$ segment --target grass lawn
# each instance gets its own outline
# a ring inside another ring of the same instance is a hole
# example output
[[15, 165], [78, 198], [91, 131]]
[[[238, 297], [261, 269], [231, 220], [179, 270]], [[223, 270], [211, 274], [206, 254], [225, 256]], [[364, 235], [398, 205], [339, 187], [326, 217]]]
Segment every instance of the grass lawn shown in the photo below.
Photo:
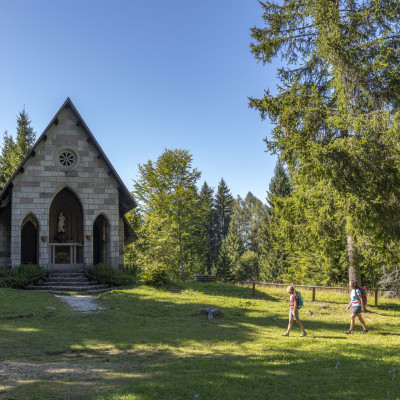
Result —
[[[184, 399], [400, 399], [400, 301], [380, 299], [380, 307], [369, 306], [370, 313], [363, 314], [370, 333], [363, 336], [359, 322], [353, 335], [344, 335], [349, 326], [350, 312], [345, 310], [347, 296], [339, 293], [318, 293], [318, 302], [311, 302], [311, 293], [303, 290], [304, 307], [300, 311], [300, 316], [308, 333], [307, 337], [301, 339], [299, 327], [295, 324], [290, 337], [281, 337], [287, 328], [288, 300], [284, 289], [264, 288], [257, 291], [253, 298], [251, 288], [215, 283], [192, 282], [178, 284], [167, 289], [155, 288], [140, 285], [100, 295], [98, 302], [105, 309], [88, 313], [68, 310], [54, 295], [39, 292], [0, 289], [0, 399], [105, 399], [109, 400]], [[217, 306], [224, 314], [223, 319], [209, 320], [198, 311], [209, 306]]]

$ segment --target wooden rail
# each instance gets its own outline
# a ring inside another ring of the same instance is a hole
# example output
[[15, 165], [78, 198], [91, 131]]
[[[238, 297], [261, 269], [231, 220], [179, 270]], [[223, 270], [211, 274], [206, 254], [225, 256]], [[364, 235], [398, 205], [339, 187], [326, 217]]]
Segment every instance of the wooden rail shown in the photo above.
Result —
[[[349, 287], [329, 287], [321, 286], [301, 285], [292, 285], [296, 288], [304, 288], [312, 290], [312, 301], [316, 301], [316, 289], [327, 290], [338, 290], [349, 291]], [[255, 289], [256, 285], [286, 287], [290, 286], [289, 284], [269, 283], [249, 281], [245, 281], [241, 284], [248, 284], [252, 285], [253, 295], [255, 295]], [[373, 292], [375, 304], [373, 305], [378, 306], [378, 291], [381, 289], [374, 289], [366, 288], [366, 292]]]
[[201, 281], [205, 282], [210, 281], [216, 281], [216, 276], [214, 275], [202, 274], [204, 275], [197, 275], [197, 281]]

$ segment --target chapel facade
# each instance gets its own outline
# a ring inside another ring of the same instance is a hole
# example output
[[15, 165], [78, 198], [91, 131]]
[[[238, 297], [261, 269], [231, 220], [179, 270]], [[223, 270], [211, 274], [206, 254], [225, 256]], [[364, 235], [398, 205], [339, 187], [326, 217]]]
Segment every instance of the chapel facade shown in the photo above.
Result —
[[124, 245], [133, 239], [134, 234], [124, 215], [135, 207], [136, 203], [70, 99], [68, 98], [61, 107], [0, 193], [0, 266], [10, 265], [14, 267], [24, 263], [38, 264], [50, 270], [68, 270], [81, 269], [99, 263], [105, 263], [115, 267], [123, 266], [124, 254]]

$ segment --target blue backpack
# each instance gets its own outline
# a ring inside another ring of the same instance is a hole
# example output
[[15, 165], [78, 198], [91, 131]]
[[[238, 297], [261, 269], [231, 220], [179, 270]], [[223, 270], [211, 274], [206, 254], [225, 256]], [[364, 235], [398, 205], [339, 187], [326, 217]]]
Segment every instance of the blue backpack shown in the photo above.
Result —
[[298, 304], [297, 307], [298, 309], [302, 308], [303, 304], [303, 300], [301, 296], [301, 293], [298, 291], [296, 291], [297, 300]]

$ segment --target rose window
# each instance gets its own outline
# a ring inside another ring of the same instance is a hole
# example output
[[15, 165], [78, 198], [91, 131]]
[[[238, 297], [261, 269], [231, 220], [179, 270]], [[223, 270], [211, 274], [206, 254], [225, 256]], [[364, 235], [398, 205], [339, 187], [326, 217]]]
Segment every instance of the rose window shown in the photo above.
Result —
[[75, 155], [72, 153], [68, 151], [63, 151], [59, 156], [59, 160], [60, 164], [64, 167], [70, 167], [74, 165], [75, 161]]

